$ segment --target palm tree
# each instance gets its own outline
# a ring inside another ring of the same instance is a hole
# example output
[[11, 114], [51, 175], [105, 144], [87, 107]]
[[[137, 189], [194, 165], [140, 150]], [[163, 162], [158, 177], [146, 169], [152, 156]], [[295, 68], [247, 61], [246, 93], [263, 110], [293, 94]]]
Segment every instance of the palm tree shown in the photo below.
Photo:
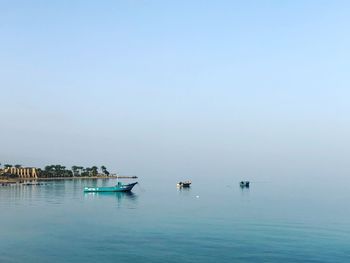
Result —
[[102, 173], [108, 176], [109, 174], [109, 172], [108, 172], [106, 167], [105, 166], [101, 166], [101, 169]]
[[98, 172], [98, 167], [96, 166], [92, 166], [94, 167], [91, 167], [92, 176], [97, 176]]
[[77, 176], [78, 174], [78, 169], [79, 167], [74, 165], [73, 167], [72, 165], [72, 170], [73, 176]]

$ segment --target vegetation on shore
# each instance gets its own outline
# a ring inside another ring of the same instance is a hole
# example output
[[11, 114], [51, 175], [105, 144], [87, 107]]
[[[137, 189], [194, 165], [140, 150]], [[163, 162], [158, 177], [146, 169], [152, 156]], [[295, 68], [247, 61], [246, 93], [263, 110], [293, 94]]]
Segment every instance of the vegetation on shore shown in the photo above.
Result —
[[40, 177], [46, 178], [55, 177], [88, 177], [105, 176], [109, 176], [109, 173], [110, 174], [105, 166], [101, 166], [100, 169], [96, 166], [89, 167], [77, 166], [75, 165], [70, 168], [72, 169], [68, 169], [64, 166], [60, 165], [47, 165], [43, 170], [39, 170]]
[[[55, 165], [48, 165], [43, 168], [37, 168], [38, 174], [38, 178], [44, 178], [67, 177], [91, 177], [104, 176], [108, 176], [111, 174], [103, 164], [100, 168], [96, 166], [88, 167], [79, 166], [75, 165], [70, 168], [72, 169], [67, 169], [66, 166], [57, 164]], [[19, 177], [6, 171], [7, 168], [15, 167], [16, 168], [22, 168], [22, 166], [18, 164], [14, 165], [8, 164], [4, 164], [4, 169], [1, 169], [1, 163], [0, 165], [0, 177], [14, 178]]]

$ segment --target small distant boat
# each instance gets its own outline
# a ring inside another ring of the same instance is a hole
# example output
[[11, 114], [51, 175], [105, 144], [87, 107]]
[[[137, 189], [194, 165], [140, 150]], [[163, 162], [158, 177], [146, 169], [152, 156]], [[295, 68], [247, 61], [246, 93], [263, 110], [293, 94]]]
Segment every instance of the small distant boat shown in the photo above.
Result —
[[242, 181], [241, 180], [240, 185], [243, 189], [244, 187], [249, 188], [250, 184], [250, 182], [248, 181]]
[[185, 181], [177, 183], [177, 186], [180, 187], [190, 187], [190, 186], [192, 182], [190, 180], [186, 180], [188, 181]]
[[129, 184], [124, 184], [120, 182], [118, 182], [117, 185], [116, 185], [112, 187], [86, 187], [84, 188], [84, 192], [127, 192], [131, 191], [133, 187], [137, 184], [137, 182]]

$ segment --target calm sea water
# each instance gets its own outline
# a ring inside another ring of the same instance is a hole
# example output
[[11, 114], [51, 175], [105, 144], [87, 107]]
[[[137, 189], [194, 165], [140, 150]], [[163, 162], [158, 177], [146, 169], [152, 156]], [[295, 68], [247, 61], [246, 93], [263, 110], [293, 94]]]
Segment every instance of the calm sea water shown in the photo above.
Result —
[[350, 262], [350, 184], [339, 181], [264, 181], [253, 181], [249, 189], [241, 189], [236, 179], [224, 178], [219, 180], [209, 179], [195, 181], [190, 189], [177, 190], [176, 181], [171, 179], [153, 180], [139, 180], [140, 184], [129, 194], [121, 193], [83, 194], [83, 187], [90, 185], [113, 185], [116, 180], [91, 180], [55, 181], [43, 186], [0, 187], [0, 263], [25, 262], [29, 263], [52, 262], [217, 262]]

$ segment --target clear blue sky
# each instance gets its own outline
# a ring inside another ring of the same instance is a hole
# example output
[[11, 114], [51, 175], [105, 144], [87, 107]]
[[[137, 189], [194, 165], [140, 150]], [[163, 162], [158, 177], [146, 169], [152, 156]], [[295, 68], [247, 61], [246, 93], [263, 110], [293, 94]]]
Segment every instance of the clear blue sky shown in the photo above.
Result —
[[0, 80], [1, 102], [0, 161], [39, 166], [51, 163], [91, 165], [102, 164], [126, 174], [153, 174], [174, 175], [184, 171], [195, 174], [242, 174], [256, 178], [272, 175], [345, 175], [350, 173], [350, 102], [350, 1], [162, 1], [142, 0], [100, 1], [0, 1]]

